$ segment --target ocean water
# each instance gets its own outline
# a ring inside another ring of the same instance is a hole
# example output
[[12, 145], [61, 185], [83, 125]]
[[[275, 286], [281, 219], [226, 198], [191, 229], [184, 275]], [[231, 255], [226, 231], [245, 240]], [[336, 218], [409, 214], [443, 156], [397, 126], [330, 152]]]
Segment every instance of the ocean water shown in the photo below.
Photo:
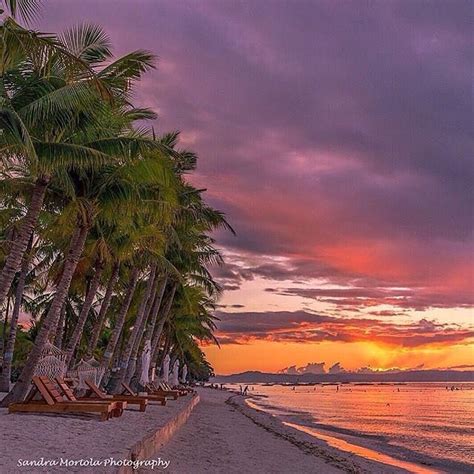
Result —
[[[284, 422], [295, 428], [323, 439], [333, 446], [357, 453], [357, 447], [368, 447], [375, 453], [386, 453], [394, 459], [413, 462], [420, 466], [429, 466], [434, 470], [414, 469], [404, 466], [408, 472], [474, 472], [474, 383], [455, 383], [456, 390], [451, 390], [451, 385], [436, 383], [409, 383], [393, 385], [367, 384], [341, 384], [338, 389], [333, 385], [297, 386], [280, 386], [252, 385], [249, 393], [252, 397], [249, 403], [278, 417]], [[345, 445], [337, 445], [338, 440], [344, 440]], [[371, 458], [369, 453], [358, 453]]]

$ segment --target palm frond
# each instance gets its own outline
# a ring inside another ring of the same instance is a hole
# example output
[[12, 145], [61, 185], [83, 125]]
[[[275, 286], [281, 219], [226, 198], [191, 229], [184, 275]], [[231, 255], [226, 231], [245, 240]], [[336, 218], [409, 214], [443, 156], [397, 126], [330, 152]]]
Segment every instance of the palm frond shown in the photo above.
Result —
[[5, 0], [5, 4], [9, 11], [11, 16], [15, 18], [21, 17], [26, 23], [30, 22], [36, 19], [39, 15], [39, 11], [41, 6], [42, 0]]
[[68, 29], [59, 36], [59, 40], [64, 47], [87, 63], [93, 65], [103, 62], [111, 57], [111, 44], [110, 39], [103, 29], [99, 25], [89, 24], [80, 24]]

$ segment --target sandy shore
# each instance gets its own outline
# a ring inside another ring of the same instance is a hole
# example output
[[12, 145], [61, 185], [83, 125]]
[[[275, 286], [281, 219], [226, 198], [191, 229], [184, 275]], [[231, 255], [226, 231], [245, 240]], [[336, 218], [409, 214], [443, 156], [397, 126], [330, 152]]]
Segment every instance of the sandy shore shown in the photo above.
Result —
[[185, 426], [180, 429], [170, 442], [161, 448], [158, 453], [161, 458], [170, 461], [168, 472], [175, 474], [208, 473], [297, 473], [319, 473], [328, 474], [339, 472], [402, 473], [407, 471], [367, 460], [362, 457], [342, 452], [311, 436], [284, 425], [276, 418], [247, 406], [243, 397], [225, 391], [205, 389], [200, 391], [201, 402], [195, 409]]
[[121, 417], [100, 423], [97, 418], [84, 416], [36, 415], [28, 414], [9, 414], [5, 408], [0, 408], [0, 444], [2, 451], [0, 458], [0, 473], [57, 473], [108, 473], [117, 472], [117, 468], [100, 466], [92, 468], [64, 466], [60, 467], [18, 467], [19, 460], [57, 460], [61, 459], [76, 460], [84, 459], [105, 460], [112, 458], [116, 460], [127, 459], [130, 448], [145, 437], [165, 425], [181, 411], [189, 401], [188, 396], [175, 400], [171, 400], [164, 406], [149, 404], [145, 412], [140, 412], [133, 407], [125, 411]]
[[[168, 443], [157, 446], [157, 452], [149, 459], [158, 460], [163, 464], [154, 471], [164, 470], [173, 474], [226, 473], [250, 473], [275, 474], [292, 472], [329, 474], [339, 472], [392, 474], [411, 471], [396, 468], [333, 448], [324, 441], [285, 425], [277, 418], [248, 406], [242, 396], [226, 391], [206, 389], [199, 389], [200, 402], [194, 409], [185, 425], [179, 429]], [[0, 409], [0, 439], [3, 455], [0, 459], [0, 473], [22, 473], [59, 472], [102, 473], [117, 472], [118, 468], [106, 467], [18, 467], [19, 460], [62, 459], [76, 460], [92, 458], [98, 460], [113, 458], [117, 460], [126, 459], [132, 446], [161, 427], [169, 425], [169, 421], [184, 411], [190, 397], [186, 397], [175, 401], [170, 401], [166, 407], [151, 405], [144, 414], [134, 410], [127, 410], [122, 417], [105, 422], [83, 417], [26, 415], [22, 414], [9, 415], [5, 409]], [[152, 472], [148, 469], [140, 469], [141, 473]]]

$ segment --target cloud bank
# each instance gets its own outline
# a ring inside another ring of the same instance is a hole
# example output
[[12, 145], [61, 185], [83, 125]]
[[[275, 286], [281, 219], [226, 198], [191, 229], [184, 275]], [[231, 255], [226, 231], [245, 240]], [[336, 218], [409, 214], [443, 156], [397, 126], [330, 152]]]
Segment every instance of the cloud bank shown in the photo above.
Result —
[[226, 313], [218, 310], [217, 315], [219, 319], [217, 336], [222, 344], [242, 344], [257, 340], [285, 342], [310, 342], [335, 341], [346, 342], [369, 341], [384, 344], [409, 348], [430, 345], [438, 346], [469, 343], [474, 339], [474, 328], [461, 326], [457, 324], [440, 323], [423, 318], [418, 321], [405, 323], [389, 322], [383, 319], [363, 317], [338, 317], [313, 313], [305, 311], [253, 312], [238, 312]]

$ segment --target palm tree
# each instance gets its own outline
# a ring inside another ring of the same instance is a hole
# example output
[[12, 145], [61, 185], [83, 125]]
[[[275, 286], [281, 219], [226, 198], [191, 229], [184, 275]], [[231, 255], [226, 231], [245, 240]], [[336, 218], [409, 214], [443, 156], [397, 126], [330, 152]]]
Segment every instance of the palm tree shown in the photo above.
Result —
[[66, 366], [70, 364], [77, 346], [82, 335], [85, 323], [99, 288], [101, 276], [105, 265], [99, 260], [94, 267], [94, 273], [92, 279], [79, 315], [79, 317], [66, 347]]
[[[27, 386], [22, 389], [25, 392], [37, 361], [52, 329], [57, 327], [60, 312], [65, 300], [80, 257], [84, 248], [88, 234], [95, 221], [107, 221], [116, 217], [116, 213], [111, 213], [112, 208], [116, 209], [117, 204], [125, 211], [128, 203], [132, 202], [129, 208], [135, 210], [140, 200], [144, 186], [142, 174], [146, 170], [148, 180], [155, 185], [167, 175], [162, 173], [163, 160], [151, 159], [140, 159], [139, 161], [121, 165], [108, 165], [79, 179], [76, 173], [72, 172], [63, 177], [63, 182], [67, 184], [66, 188], [74, 191], [75, 199], [63, 211], [59, 218], [64, 223], [60, 226], [55, 224], [54, 229], [67, 229], [67, 222], [73, 222], [71, 215], [76, 217], [76, 226], [72, 234], [71, 242], [54, 298], [48, 313], [44, 319], [33, 350], [21, 376], [9, 397], [18, 396], [15, 392], [19, 393], [23, 383]], [[94, 296], [97, 290], [99, 282], [97, 278], [94, 284], [93, 292], [86, 301], [77, 323], [76, 328], [67, 347], [68, 353], [68, 361], [72, 360], [73, 353], [81, 334]], [[160, 202], [157, 206], [151, 205], [143, 212], [147, 215], [155, 206], [161, 211], [164, 203]], [[142, 139], [139, 137], [133, 143], [138, 154], [143, 149], [139, 146]], [[162, 241], [155, 228], [152, 241]], [[145, 232], [144, 227], [140, 226], [141, 234]], [[155, 143], [146, 141], [147, 146]], [[120, 217], [127, 217], [125, 212]], [[134, 176], [142, 178], [134, 180]], [[166, 189], [166, 184], [160, 190]]]
[[108, 344], [101, 361], [101, 367], [108, 369], [113, 358], [119, 339], [122, 334], [122, 330], [125, 320], [128, 311], [135, 291], [139, 273], [137, 268], [135, 267], [131, 272], [130, 278], [122, 302], [121, 306], [116, 318], [114, 327], [111, 334]]
[[[96, 25], [84, 25], [68, 31], [60, 38], [48, 37], [25, 30], [11, 20], [6, 20], [0, 30], [3, 48], [3, 59], [0, 89], [0, 127], [4, 130], [0, 144], [3, 154], [10, 159], [10, 165], [20, 165], [27, 169], [34, 182], [31, 198], [17, 238], [12, 242], [10, 252], [0, 275], [0, 305], [6, 295], [26, 249], [27, 243], [35, 228], [48, 186], [52, 180], [69, 168], [79, 169], [107, 161], [109, 152], [124, 153], [123, 147], [132, 146], [137, 138], [123, 135], [119, 141], [113, 134], [118, 128], [125, 129], [134, 120], [153, 118], [154, 114], [145, 109], [132, 109], [127, 106], [132, 82], [153, 66], [154, 56], [144, 51], [135, 51], [103, 67], [103, 62], [111, 58], [108, 36]], [[104, 125], [111, 126], [111, 111], [106, 102], [113, 100], [115, 104], [113, 110], [117, 111], [114, 126], [109, 130], [104, 129]], [[10, 50], [17, 51], [17, 55], [7, 54]]]
[[150, 296], [148, 307], [145, 312], [146, 314], [142, 324], [141, 331], [138, 332], [138, 336], [135, 340], [128, 364], [125, 380], [128, 383], [137, 369], [137, 362], [139, 350], [142, 342], [151, 341], [162, 300], [167, 281], [167, 277], [162, 275], [157, 275], [151, 297]]
[[116, 260], [113, 264], [110, 277], [108, 281], [105, 294], [101, 304], [99, 314], [91, 332], [86, 354], [86, 358], [91, 358], [97, 346], [100, 336], [107, 314], [108, 309], [110, 305], [119, 276], [120, 265]]
[[[20, 399], [25, 395], [32, 372], [50, 330], [55, 328], [75, 270], [86, 241], [89, 231], [92, 227], [96, 210], [90, 198], [98, 191], [92, 186], [86, 187], [84, 199], [76, 193], [83, 190], [85, 182], [79, 173], [97, 171], [97, 167], [117, 160], [126, 161], [141, 154], [146, 148], [164, 149], [159, 143], [149, 138], [143, 133], [133, 131], [131, 125], [135, 120], [150, 116], [148, 111], [134, 110], [129, 107], [123, 90], [118, 91], [114, 105], [106, 103], [88, 88], [88, 101], [95, 109], [81, 108], [80, 100], [73, 108], [65, 96], [74, 94], [64, 94], [65, 80], [59, 89], [55, 89], [48, 95], [38, 93], [39, 97], [27, 97], [23, 86], [13, 88], [14, 95], [9, 97], [11, 108], [19, 107], [15, 117], [25, 114], [21, 124], [25, 132], [30, 128], [35, 134], [49, 137], [47, 141], [31, 140], [32, 147], [35, 152], [40, 169], [45, 167], [49, 177], [47, 185], [53, 176], [58, 184], [75, 200], [69, 208], [75, 208], [76, 225], [53, 302], [43, 323], [33, 351], [19, 381], [6, 400]], [[99, 73], [106, 83], [112, 71], [130, 72], [129, 82], [148, 68], [152, 57], [138, 52], [135, 57], [130, 55], [107, 66]], [[4, 114], [4, 123], [8, 125], [5, 141], [5, 150], [12, 154], [12, 161], [23, 151], [14, 132], [21, 122], [7, 120], [11, 115]], [[91, 39], [90, 35], [70, 34], [72, 46], [77, 46], [74, 42], [79, 37], [86, 43], [85, 50]], [[46, 115], [40, 125], [30, 119], [31, 109]], [[117, 80], [114, 76], [110, 81], [112, 91], [116, 86]], [[51, 114], [51, 109], [58, 109], [66, 115]], [[58, 137], [59, 141], [51, 141], [51, 135]], [[97, 55], [92, 55], [91, 61], [97, 61]], [[17, 73], [17, 81], [10, 83], [16, 86], [19, 81]], [[50, 97], [59, 90], [59, 96]], [[99, 54], [106, 55], [103, 47]], [[56, 168], [50, 167], [53, 159]], [[109, 176], [104, 172], [104, 180]], [[43, 110], [40, 104], [48, 109]], [[65, 117], [70, 120], [64, 122]], [[37, 217], [32, 224], [36, 224]]]
[[[196, 377], [212, 371], [199, 346], [201, 342], [213, 342], [214, 319], [211, 314], [221, 289], [209, 272], [209, 265], [223, 263], [211, 234], [217, 227], [232, 230], [222, 213], [205, 204], [202, 193], [186, 182], [186, 175], [195, 169], [197, 158], [193, 152], [178, 149], [178, 132], [156, 137], [154, 131], [143, 126], [143, 120], [154, 119], [156, 115], [148, 109], [134, 107], [131, 93], [133, 84], [153, 65], [153, 54], [138, 50], [114, 61], [110, 51], [110, 42], [100, 27], [89, 25], [76, 27], [59, 36], [43, 35], [23, 28], [8, 17], [0, 27], [0, 126], [5, 131], [0, 137], [1, 176], [0, 195], [0, 233], [7, 238], [0, 245], [0, 259], [3, 263], [0, 279], [0, 306], [7, 294], [16, 295], [6, 353], [13, 353], [20, 304], [39, 318], [33, 330], [35, 339], [17, 382], [2, 404], [24, 399], [42, 349], [49, 339], [66, 348], [68, 364], [72, 365], [76, 357], [97, 355], [102, 367], [121, 366], [111, 379], [111, 387], [133, 376], [139, 351], [146, 340], [152, 341], [153, 363], [167, 353], [186, 361]], [[9, 0], [11, 14], [26, 12], [37, 4], [34, 0]], [[31, 266], [34, 270], [34, 284], [25, 290]], [[33, 243], [31, 251], [27, 251], [28, 241]], [[4, 375], [7, 385], [11, 375]]]
[[[68, 51], [56, 38], [27, 30], [18, 25], [13, 19], [7, 18], [0, 27], [0, 127], [3, 131], [0, 142], [0, 148], [10, 167], [19, 166], [27, 167], [34, 183], [28, 201], [27, 209], [15, 240], [11, 242], [10, 251], [0, 274], [0, 305], [8, 293], [15, 274], [18, 270], [29, 240], [35, 228], [51, 176], [51, 160], [69, 160], [80, 161], [90, 157], [90, 150], [68, 142], [67, 135], [75, 132], [79, 115], [87, 112], [92, 119], [99, 98], [103, 98], [106, 81], [98, 79], [92, 68], [84, 61]], [[27, 12], [27, 2], [18, 2], [10, 2], [13, 11], [22, 3]], [[103, 47], [94, 49], [105, 58], [106, 42]], [[96, 150], [93, 158], [100, 158]], [[91, 38], [84, 34], [86, 42]]]
[[[9, 333], [6, 342], [3, 357], [2, 370], [0, 374], [0, 392], [8, 392], [10, 389], [10, 384], [13, 356], [18, 326], [18, 322], [26, 280], [30, 264], [30, 256], [28, 251], [24, 255], [21, 269], [15, 291], [15, 300], [10, 323]], [[31, 251], [32, 239], [30, 239], [29, 247], [29, 251]]]
[[123, 350], [121, 354], [119, 366], [121, 368], [117, 374], [116, 382], [118, 386], [125, 378], [130, 358], [136, 341], [143, 331], [143, 324], [146, 308], [149, 302], [154, 284], [157, 265], [154, 265], [151, 270], [147, 281], [145, 290], [143, 293], [141, 300], [134, 323], [133, 328], [130, 333]]
[[203, 364], [208, 367], [199, 345], [203, 343], [218, 343], [213, 334], [216, 319], [211, 313], [215, 308], [214, 298], [209, 298], [204, 288], [194, 285], [186, 285], [178, 293], [167, 321], [163, 326], [162, 338], [163, 346], [156, 365], [160, 366], [166, 354], [170, 354], [172, 361], [179, 359], [195, 371]]
[[173, 304], [176, 292], [178, 288], [178, 283], [175, 282], [171, 282], [169, 288], [169, 292], [166, 298], [166, 302], [163, 306], [158, 316], [158, 320], [155, 326], [151, 343], [152, 352], [151, 356], [151, 360], [154, 361], [158, 353], [159, 348], [159, 344], [164, 326], [170, 316], [170, 312]]

